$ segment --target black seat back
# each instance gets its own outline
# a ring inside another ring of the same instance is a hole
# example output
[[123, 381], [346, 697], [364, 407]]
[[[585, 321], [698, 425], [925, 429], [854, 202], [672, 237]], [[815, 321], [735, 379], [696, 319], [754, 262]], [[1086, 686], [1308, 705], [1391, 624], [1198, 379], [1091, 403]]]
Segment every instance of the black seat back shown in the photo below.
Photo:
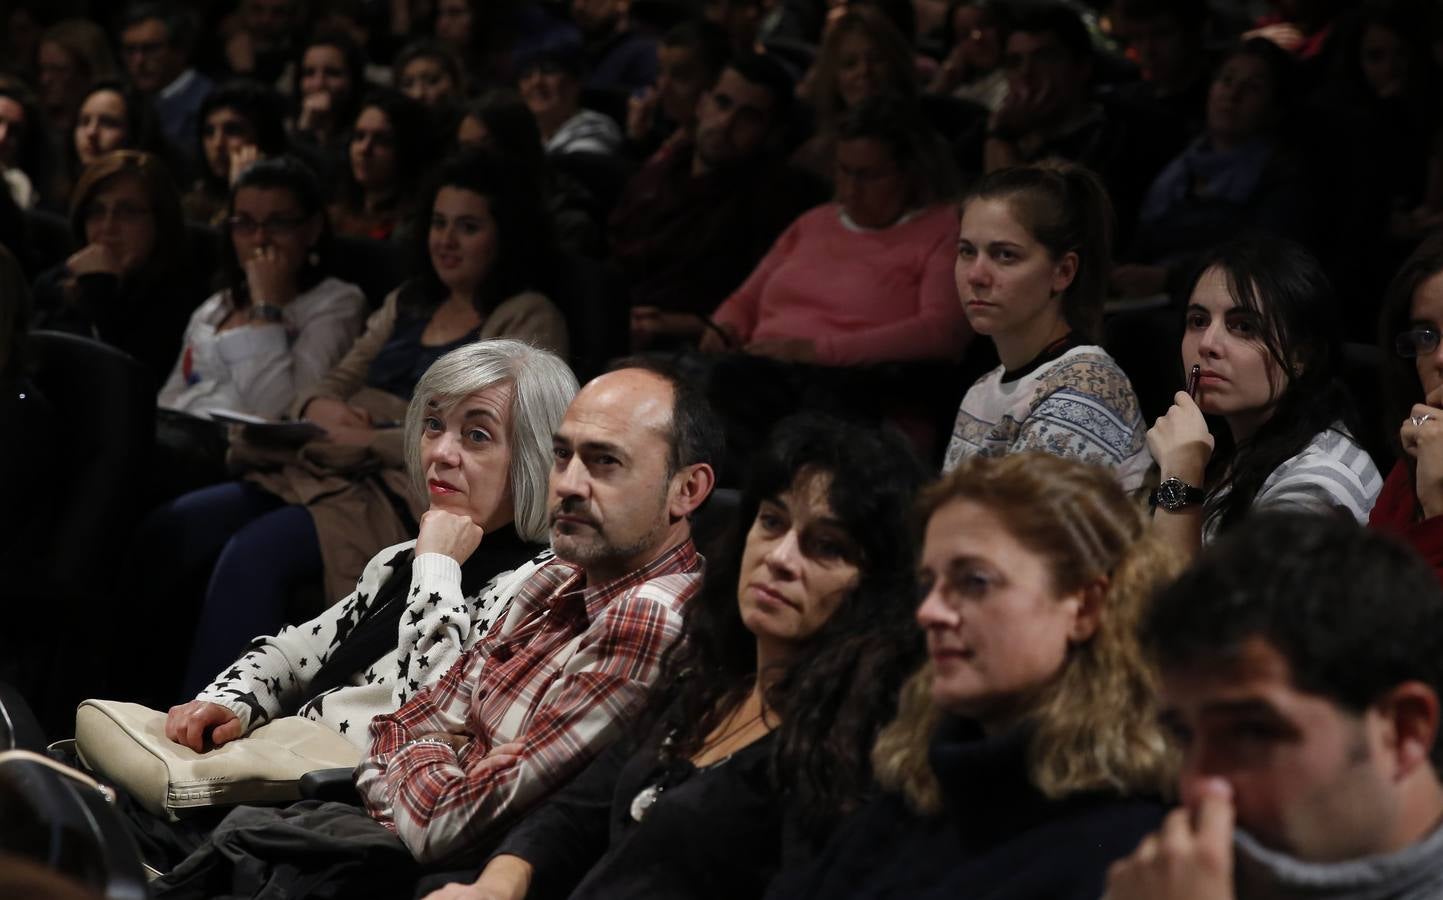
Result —
[[69, 777], [42, 762], [18, 756], [0, 757], [0, 851], [26, 857], [95, 891], [108, 900], [146, 900], [150, 895], [141, 855], [115, 808], [93, 787]]
[[139, 510], [154, 432], [155, 386], [150, 375], [133, 358], [103, 343], [67, 333], [35, 331], [29, 342], [36, 364], [33, 381], [55, 409], [60, 422], [85, 423], [85, 430], [104, 439], [67, 442], [59, 447], [68, 457], [57, 461], [57, 471], [64, 471], [68, 494], [57, 499], [59, 508], [48, 550], [55, 586], [70, 596], [84, 596], [101, 566], [108, 565]]

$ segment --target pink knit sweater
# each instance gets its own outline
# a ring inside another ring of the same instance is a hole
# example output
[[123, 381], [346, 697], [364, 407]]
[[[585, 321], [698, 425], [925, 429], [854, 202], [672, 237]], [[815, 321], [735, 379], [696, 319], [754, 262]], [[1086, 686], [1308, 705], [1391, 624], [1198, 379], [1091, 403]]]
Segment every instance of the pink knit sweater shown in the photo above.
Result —
[[736, 329], [744, 342], [805, 337], [816, 342], [817, 362], [836, 366], [910, 360], [958, 360], [972, 334], [957, 296], [953, 275], [958, 216], [952, 205], [933, 207], [902, 223], [876, 231], [854, 231], [842, 223], [840, 206], [831, 202], [803, 214], [784, 232], [744, 284], [715, 311], [714, 320]]

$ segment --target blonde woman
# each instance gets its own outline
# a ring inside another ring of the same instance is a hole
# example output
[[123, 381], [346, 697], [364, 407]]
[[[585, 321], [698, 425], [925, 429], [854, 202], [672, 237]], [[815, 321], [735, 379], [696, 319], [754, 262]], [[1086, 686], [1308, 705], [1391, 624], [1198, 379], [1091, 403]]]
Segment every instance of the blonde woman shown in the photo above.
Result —
[[880, 735], [872, 759], [883, 794], [851, 819], [810, 867], [787, 874], [774, 884], [770, 897], [1035, 898], [1093, 900], [1102, 894], [1107, 868], [1162, 821], [1161, 799], [1174, 768], [1156, 720], [1154, 681], [1134, 634], [1146, 598], [1179, 569], [1177, 553], [1144, 534], [1145, 519], [1106, 469], [1068, 459], [1027, 451], [1002, 457], [969, 459], [923, 495], [926, 527], [920, 565], [922, 600], [916, 616], [926, 633], [929, 662], [905, 686], [897, 717]]

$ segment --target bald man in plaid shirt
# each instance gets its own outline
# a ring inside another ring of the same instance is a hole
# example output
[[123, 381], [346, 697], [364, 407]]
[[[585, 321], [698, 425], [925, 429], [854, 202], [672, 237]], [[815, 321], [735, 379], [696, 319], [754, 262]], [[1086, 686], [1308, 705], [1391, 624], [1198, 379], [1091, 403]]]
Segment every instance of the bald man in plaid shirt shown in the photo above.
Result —
[[[522, 588], [492, 630], [433, 686], [421, 689], [396, 712], [372, 720], [370, 754], [356, 770], [356, 782], [371, 815], [396, 833], [421, 863], [467, 862], [525, 812], [580, 771], [621, 730], [628, 716], [637, 711], [658, 672], [663, 653], [680, 635], [684, 605], [699, 589], [703, 562], [692, 544], [688, 517], [707, 498], [715, 481], [710, 463], [721, 451], [720, 430], [704, 399], [663, 369], [632, 367], [615, 370], [590, 382], [576, 396], [554, 438], [555, 463], [550, 477], [552, 546], [556, 556]], [[442, 553], [462, 563], [479, 539], [461, 520]]]

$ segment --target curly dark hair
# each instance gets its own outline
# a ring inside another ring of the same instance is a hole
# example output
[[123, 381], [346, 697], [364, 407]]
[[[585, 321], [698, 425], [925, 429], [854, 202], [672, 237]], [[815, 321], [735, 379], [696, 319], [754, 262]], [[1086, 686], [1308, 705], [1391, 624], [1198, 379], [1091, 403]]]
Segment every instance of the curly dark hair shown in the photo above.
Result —
[[283, 96], [272, 87], [249, 79], [234, 79], [216, 88], [202, 101], [197, 114], [194, 152], [199, 164], [200, 178], [210, 190], [221, 196], [229, 191], [229, 174], [215, 175], [205, 163], [204, 132], [208, 117], [218, 110], [230, 110], [248, 122], [255, 135], [259, 155], [268, 158], [283, 155], [289, 150], [289, 140], [285, 128], [286, 101]]
[[1337, 304], [1331, 284], [1318, 261], [1299, 244], [1259, 232], [1221, 244], [1202, 257], [1192, 285], [1213, 267], [1224, 273], [1229, 293], [1238, 305], [1257, 314], [1262, 323], [1260, 338], [1268, 355], [1288, 380], [1270, 417], [1246, 443], [1234, 446], [1221, 441], [1208, 466], [1206, 518], [1220, 530], [1227, 530], [1247, 516], [1265, 480], [1284, 462], [1302, 450], [1315, 436], [1341, 422], [1349, 434], [1357, 434], [1352, 403], [1340, 377], [1342, 364]]
[[766, 704], [781, 717], [772, 756], [772, 773], [806, 838], [820, 843], [839, 817], [862, 801], [872, 781], [869, 756], [877, 731], [892, 715], [900, 685], [921, 658], [921, 634], [914, 624], [916, 543], [911, 509], [925, 474], [904, 438], [890, 430], [877, 431], [815, 414], [805, 414], [782, 421], [755, 460], [726, 549], [708, 564], [706, 581], [698, 597], [688, 604], [683, 639], [667, 654], [651, 708], [653, 719], [676, 735], [671, 752], [681, 759], [698, 752], [707, 737], [752, 691], [757, 677], [756, 638], [742, 623], [736, 597], [747, 535], [761, 503], [815, 474], [829, 475], [828, 503], [852, 541], [860, 579], [821, 629], [791, 658], [766, 690]]
[[[1164, 670], [1195, 666], [1213, 669], [1230, 661], [1249, 638], [1260, 637], [1286, 658], [1293, 683], [1302, 690], [1322, 696], [1355, 713], [1361, 713], [1383, 693], [1404, 681], [1419, 680], [1443, 696], [1443, 596], [1436, 575], [1417, 555], [1393, 539], [1340, 517], [1301, 513], [1263, 513], [1248, 519], [1230, 534], [1205, 548], [1195, 564], [1155, 597], [1140, 632], [1147, 650]], [[1430, 754], [1435, 767], [1443, 770], [1443, 741], [1435, 741]]]
[[529, 172], [487, 151], [466, 151], [446, 160], [421, 192], [415, 205], [411, 241], [415, 276], [401, 287], [397, 306], [411, 314], [427, 314], [446, 299], [448, 292], [435, 270], [429, 251], [430, 224], [435, 200], [442, 188], [452, 187], [485, 197], [497, 227], [498, 245], [492, 267], [478, 289], [474, 302], [483, 316], [503, 300], [529, 289], [549, 295], [557, 252], [551, 220], [543, 207], [541, 195]]

